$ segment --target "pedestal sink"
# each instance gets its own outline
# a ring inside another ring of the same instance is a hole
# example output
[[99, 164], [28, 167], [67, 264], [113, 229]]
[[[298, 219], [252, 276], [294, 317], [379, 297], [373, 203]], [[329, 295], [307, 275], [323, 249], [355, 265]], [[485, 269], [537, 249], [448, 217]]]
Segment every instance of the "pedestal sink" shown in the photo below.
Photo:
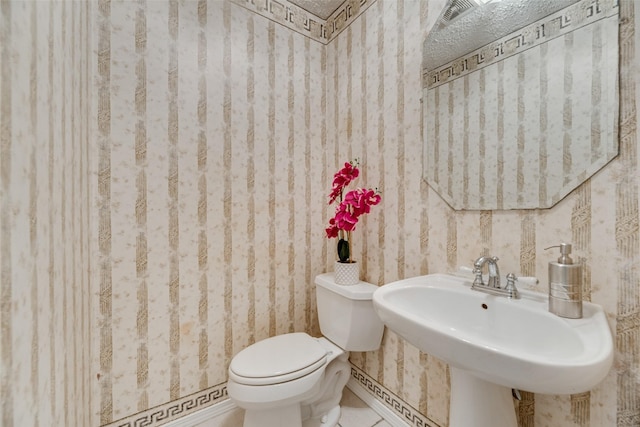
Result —
[[441, 359], [451, 366], [450, 427], [517, 427], [511, 392], [511, 388], [546, 394], [570, 394], [588, 391], [602, 381], [610, 369], [613, 358], [613, 340], [603, 309], [599, 305], [584, 302], [582, 319], [564, 319], [548, 312], [548, 296], [544, 294], [522, 290], [520, 299], [509, 299], [471, 290], [471, 280], [454, 275], [432, 274], [399, 281], [382, 286], [373, 295], [374, 308], [387, 327], [421, 350]]

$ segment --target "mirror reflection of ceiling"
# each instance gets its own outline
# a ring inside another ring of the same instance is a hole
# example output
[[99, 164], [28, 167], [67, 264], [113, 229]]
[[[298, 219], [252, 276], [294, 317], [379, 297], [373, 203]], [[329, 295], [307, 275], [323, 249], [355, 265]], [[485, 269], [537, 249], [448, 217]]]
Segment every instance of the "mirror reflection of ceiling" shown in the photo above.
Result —
[[[455, 210], [543, 209], [552, 207], [618, 155], [618, 39], [619, 21], [618, 0], [579, 0], [518, 30], [430, 71], [423, 69], [424, 177], [431, 187]], [[504, 3], [533, 7], [545, 0], [503, 0]], [[493, 27], [490, 19], [476, 23], [479, 28]], [[465, 39], [468, 32], [459, 34], [458, 40]]]
[[[423, 68], [432, 70], [436, 68], [505, 36], [525, 26], [529, 23], [534, 22], [571, 5], [580, 0], [448, 0], [447, 4], [426, 39], [423, 55]], [[492, 25], [478, 25], [478, 22], [490, 22]]]

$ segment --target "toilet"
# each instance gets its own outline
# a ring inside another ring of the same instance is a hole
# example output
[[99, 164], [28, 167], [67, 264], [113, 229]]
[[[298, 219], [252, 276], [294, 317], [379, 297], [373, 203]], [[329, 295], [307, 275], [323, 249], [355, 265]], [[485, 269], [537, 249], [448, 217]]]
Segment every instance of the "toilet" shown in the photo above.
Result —
[[317, 308], [322, 337], [316, 338], [302, 332], [290, 333], [264, 339], [240, 351], [232, 360], [229, 367], [228, 395], [237, 406], [245, 410], [244, 427], [335, 427], [340, 417], [340, 402], [343, 389], [350, 377], [349, 351], [372, 351], [380, 347], [384, 326], [373, 310], [372, 296], [377, 286], [363, 282], [348, 286], [336, 285], [332, 272], [315, 277]]

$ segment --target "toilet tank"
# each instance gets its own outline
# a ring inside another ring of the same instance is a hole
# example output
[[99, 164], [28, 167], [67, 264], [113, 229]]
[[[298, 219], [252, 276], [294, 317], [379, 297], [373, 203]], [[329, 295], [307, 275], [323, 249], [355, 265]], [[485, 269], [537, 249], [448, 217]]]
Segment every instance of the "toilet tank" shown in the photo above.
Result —
[[346, 351], [371, 351], [379, 349], [384, 329], [384, 325], [374, 311], [372, 300], [373, 292], [379, 287], [362, 281], [353, 285], [339, 285], [335, 283], [333, 272], [316, 276], [316, 286], [317, 306], [320, 328], [323, 336]]

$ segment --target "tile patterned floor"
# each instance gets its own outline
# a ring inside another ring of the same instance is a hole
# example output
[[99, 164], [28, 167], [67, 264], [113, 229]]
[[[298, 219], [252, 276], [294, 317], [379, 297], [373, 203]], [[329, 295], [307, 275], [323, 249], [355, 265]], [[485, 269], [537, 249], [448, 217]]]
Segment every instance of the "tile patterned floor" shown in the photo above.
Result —
[[[341, 402], [342, 412], [338, 427], [391, 427], [391, 425], [383, 419], [347, 388], [345, 388]], [[241, 410], [237, 409], [216, 419], [199, 424], [194, 427], [242, 427], [243, 414]]]

